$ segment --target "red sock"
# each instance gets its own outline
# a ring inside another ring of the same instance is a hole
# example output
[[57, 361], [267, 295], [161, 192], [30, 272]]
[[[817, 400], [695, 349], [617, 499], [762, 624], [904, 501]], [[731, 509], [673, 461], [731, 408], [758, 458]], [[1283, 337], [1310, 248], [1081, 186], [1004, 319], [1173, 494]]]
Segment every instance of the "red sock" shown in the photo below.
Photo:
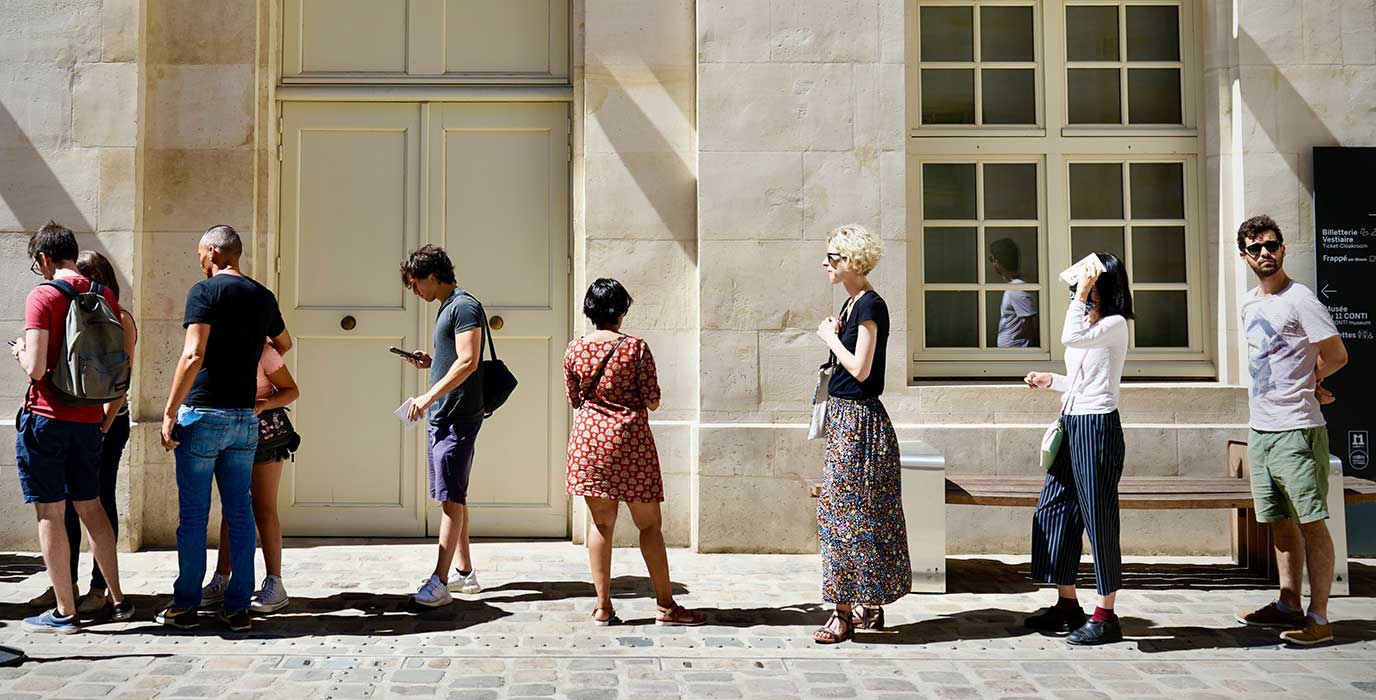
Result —
[[1097, 622], [1105, 622], [1117, 619], [1116, 615], [1112, 609], [1106, 609], [1096, 606], [1095, 611], [1091, 619]]

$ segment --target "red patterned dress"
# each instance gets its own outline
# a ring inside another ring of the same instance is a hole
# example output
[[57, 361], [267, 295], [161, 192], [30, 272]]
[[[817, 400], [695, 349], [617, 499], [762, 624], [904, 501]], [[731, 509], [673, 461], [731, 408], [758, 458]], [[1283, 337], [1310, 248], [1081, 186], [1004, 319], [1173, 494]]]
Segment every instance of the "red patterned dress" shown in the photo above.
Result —
[[660, 392], [654, 360], [648, 345], [643, 339], [626, 336], [609, 361], [595, 390], [588, 394], [598, 367], [615, 345], [617, 340], [593, 342], [581, 337], [569, 344], [563, 362], [568, 400], [576, 412], [569, 438], [566, 492], [573, 496], [589, 496], [628, 502], [660, 502], [664, 500], [662, 478], [655, 444], [648, 420], [648, 405], [660, 401]]

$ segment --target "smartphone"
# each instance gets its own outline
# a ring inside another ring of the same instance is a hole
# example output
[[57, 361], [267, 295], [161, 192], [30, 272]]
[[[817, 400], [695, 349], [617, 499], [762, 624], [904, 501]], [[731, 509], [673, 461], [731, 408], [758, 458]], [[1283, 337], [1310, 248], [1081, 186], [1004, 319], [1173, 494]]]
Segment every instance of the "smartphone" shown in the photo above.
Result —
[[414, 361], [420, 361], [420, 354], [409, 352], [393, 346], [389, 347], [390, 352]]

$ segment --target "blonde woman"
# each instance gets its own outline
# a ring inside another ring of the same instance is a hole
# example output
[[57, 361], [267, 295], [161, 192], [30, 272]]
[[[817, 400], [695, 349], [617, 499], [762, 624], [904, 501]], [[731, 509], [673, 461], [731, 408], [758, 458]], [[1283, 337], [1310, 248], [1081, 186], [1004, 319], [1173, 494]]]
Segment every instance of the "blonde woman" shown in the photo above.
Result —
[[816, 331], [835, 357], [836, 365], [828, 389], [825, 459], [822, 490], [818, 502], [819, 538], [823, 562], [823, 597], [836, 610], [813, 636], [818, 644], [834, 644], [850, 639], [855, 628], [882, 629], [885, 625], [883, 608], [911, 591], [911, 571], [901, 499], [901, 475], [896, 434], [880, 398], [884, 388], [885, 362], [890, 326], [888, 307], [867, 278], [882, 257], [883, 248], [879, 238], [860, 226], [842, 226], [830, 232], [823, 264], [830, 284], [844, 286], [848, 297], [838, 317], [825, 318]]

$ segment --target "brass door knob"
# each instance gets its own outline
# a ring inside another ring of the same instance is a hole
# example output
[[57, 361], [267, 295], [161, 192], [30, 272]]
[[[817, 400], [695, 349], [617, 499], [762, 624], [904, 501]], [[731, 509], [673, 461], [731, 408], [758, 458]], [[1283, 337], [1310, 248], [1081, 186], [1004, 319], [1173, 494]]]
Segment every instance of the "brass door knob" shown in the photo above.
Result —
[[357, 322], [354, 316], [351, 315], [347, 315], [340, 320], [340, 327], [346, 331], [351, 331], [357, 326]]
[[504, 319], [500, 316], [495, 316], [490, 319], [489, 325], [494, 331], [501, 330], [504, 326]]

